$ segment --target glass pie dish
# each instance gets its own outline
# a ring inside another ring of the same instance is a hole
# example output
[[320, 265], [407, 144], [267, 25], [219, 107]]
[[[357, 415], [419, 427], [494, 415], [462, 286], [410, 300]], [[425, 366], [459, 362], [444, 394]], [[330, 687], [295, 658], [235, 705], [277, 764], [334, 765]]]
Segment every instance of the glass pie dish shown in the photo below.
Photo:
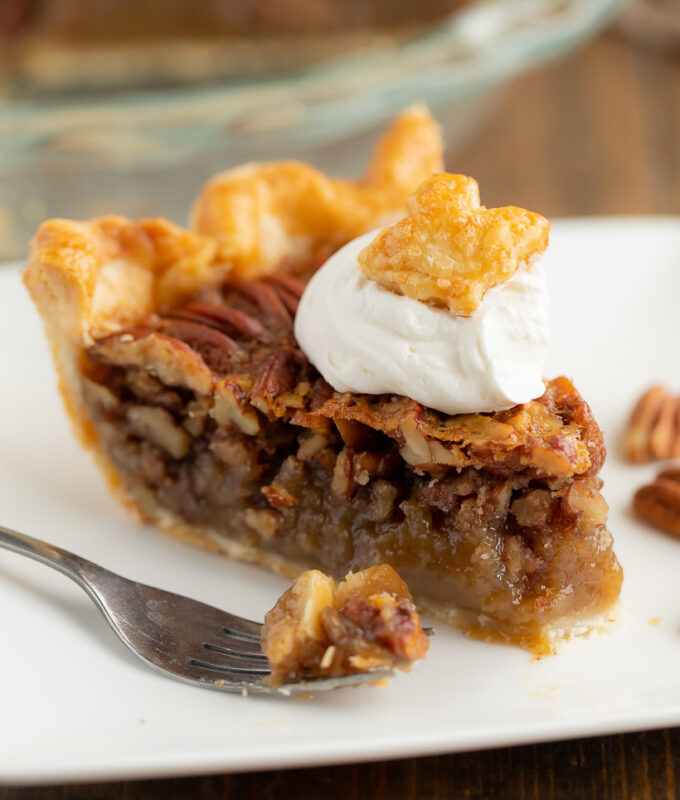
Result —
[[401, 108], [419, 99], [430, 104], [444, 123], [450, 147], [472, 129], [487, 94], [527, 69], [570, 50], [602, 26], [622, 4], [621, 0], [534, 0], [522, 2], [489, 0], [468, 4], [416, 34], [399, 38], [379, 37], [370, 44], [307, 67], [291, 68], [279, 74], [182, 87], [130, 90], [101, 94], [0, 98], [0, 258], [22, 257], [32, 230], [47, 216], [82, 218], [113, 210], [138, 218], [155, 212], [182, 223], [186, 219], [189, 198], [211, 173], [249, 159], [284, 155], [301, 158], [331, 172], [345, 174], [349, 164], [361, 159], [374, 129]]

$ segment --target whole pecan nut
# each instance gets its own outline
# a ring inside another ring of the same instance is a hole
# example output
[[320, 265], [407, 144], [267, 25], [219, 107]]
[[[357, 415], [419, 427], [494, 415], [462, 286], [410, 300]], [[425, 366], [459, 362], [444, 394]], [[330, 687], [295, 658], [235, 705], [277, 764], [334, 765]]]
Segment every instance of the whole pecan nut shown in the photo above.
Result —
[[673, 396], [663, 386], [653, 386], [641, 396], [630, 417], [625, 434], [624, 448], [627, 459], [633, 463], [642, 463], [652, 460], [661, 460], [680, 455], [680, 398]]
[[633, 507], [637, 514], [655, 526], [675, 536], [680, 537], [680, 470], [669, 470], [660, 474], [654, 482], [639, 489], [636, 493], [633, 500]]

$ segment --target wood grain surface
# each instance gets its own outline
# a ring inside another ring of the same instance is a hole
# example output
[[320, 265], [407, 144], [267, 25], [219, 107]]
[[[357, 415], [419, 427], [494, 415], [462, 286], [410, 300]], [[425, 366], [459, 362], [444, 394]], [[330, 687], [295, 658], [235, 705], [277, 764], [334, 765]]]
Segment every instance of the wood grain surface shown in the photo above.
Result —
[[[537, 210], [549, 217], [600, 214], [680, 214], [680, 56], [638, 48], [611, 31], [561, 63], [523, 78], [499, 98], [497, 108], [475, 139], [449, 158], [448, 169], [474, 175], [479, 181], [485, 205], [515, 204]], [[653, 800], [677, 797], [680, 784], [680, 729], [371, 764], [173, 780], [37, 788], [0, 788], [0, 800], [207, 800], [275, 799], [412, 800], [430, 798], [565, 800]]]

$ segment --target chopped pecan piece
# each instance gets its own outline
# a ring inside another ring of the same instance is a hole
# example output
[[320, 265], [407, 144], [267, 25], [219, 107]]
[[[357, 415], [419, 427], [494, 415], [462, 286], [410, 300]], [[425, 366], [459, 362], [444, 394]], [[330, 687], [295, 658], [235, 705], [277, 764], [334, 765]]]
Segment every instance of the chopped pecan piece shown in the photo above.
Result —
[[246, 435], [255, 436], [260, 430], [260, 425], [256, 412], [247, 401], [247, 386], [236, 378], [227, 378], [218, 382], [215, 386], [214, 402], [212, 410], [212, 416], [219, 425], [227, 427], [233, 425]]
[[523, 527], [532, 527], [539, 528], [545, 525], [548, 521], [551, 511], [551, 499], [549, 491], [542, 489], [529, 489], [517, 497], [512, 503], [510, 507], [510, 512], [515, 518], [518, 524]]
[[316, 454], [328, 445], [328, 440], [323, 436], [319, 434], [314, 434], [300, 438], [299, 447], [297, 453], [297, 458], [303, 461], [313, 458]]
[[585, 529], [592, 529], [606, 523], [608, 514], [608, 505], [602, 496], [596, 491], [588, 487], [584, 482], [580, 481], [572, 484], [567, 490], [563, 499], [563, 506], [567, 512], [579, 515], [579, 526]]
[[336, 458], [331, 485], [331, 489], [334, 499], [339, 503], [351, 498], [354, 492], [354, 488], [352, 460], [352, 452], [346, 448], [343, 448]]
[[160, 405], [172, 411], [178, 412], [182, 410], [183, 403], [179, 394], [166, 386], [157, 378], [148, 372], [137, 367], [126, 367], [125, 381], [127, 386], [140, 401], [153, 405]]
[[261, 537], [266, 540], [272, 540], [276, 534], [279, 522], [279, 516], [275, 511], [264, 509], [246, 509], [244, 515], [245, 523]]
[[273, 484], [271, 485], [262, 487], [261, 491], [266, 497], [272, 508], [280, 509], [298, 504], [298, 499], [283, 487]]
[[176, 424], [171, 414], [163, 408], [153, 406], [131, 405], [127, 409], [127, 419], [133, 429], [141, 436], [149, 440], [164, 450], [175, 459], [183, 458], [189, 452], [190, 440], [186, 432]]
[[371, 484], [371, 504], [367, 515], [369, 519], [375, 522], [383, 522], [389, 519], [393, 512], [399, 495], [399, 490], [395, 484], [382, 479], [378, 479]]
[[401, 460], [395, 452], [385, 451], [387, 452], [366, 452], [354, 453], [352, 457], [352, 469], [354, 480], [361, 485], [366, 485], [371, 479], [389, 477], [396, 469]]
[[120, 406], [120, 402], [118, 398], [109, 388], [95, 381], [83, 378], [83, 393], [87, 401], [94, 406], [102, 409], [107, 412], [111, 412]]
[[265, 468], [258, 461], [258, 452], [250, 439], [245, 439], [241, 436], [219, 433], [213, 437], [209, 449], [224, 464], [234, 468], [244, 476], [252, 480], [258, 480]]

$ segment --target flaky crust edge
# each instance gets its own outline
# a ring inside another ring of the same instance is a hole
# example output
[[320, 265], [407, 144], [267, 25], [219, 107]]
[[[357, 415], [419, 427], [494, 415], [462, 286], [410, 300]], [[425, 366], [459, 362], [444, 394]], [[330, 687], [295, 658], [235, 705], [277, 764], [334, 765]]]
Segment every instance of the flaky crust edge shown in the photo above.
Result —
[[[139, 519], [149, 516], [124, 487], [122, 477], [106, 454], [89, 414], [82, 394], [80, 377], [85, 351], [97, 335], [113, 332], [133, 323], [155, 308], [154, 283], [159, 253], [154, 244], [154, 237], [162, 237], [165, 248], [181, 247], [188, 232], [163, 220], [147, 220], [136, 223], [119, 216], [107, 216], [86, 222], [58, 219], [49, 220], [41, 225], [32, 243], [28, 263], [22, 275], [23, 281], [39, 312], [53, 357], [58, 385], [74, 434], [82, 446], [91, 451], [111, 490]], [[147, 256], [140, 259], [140, 248]]]

